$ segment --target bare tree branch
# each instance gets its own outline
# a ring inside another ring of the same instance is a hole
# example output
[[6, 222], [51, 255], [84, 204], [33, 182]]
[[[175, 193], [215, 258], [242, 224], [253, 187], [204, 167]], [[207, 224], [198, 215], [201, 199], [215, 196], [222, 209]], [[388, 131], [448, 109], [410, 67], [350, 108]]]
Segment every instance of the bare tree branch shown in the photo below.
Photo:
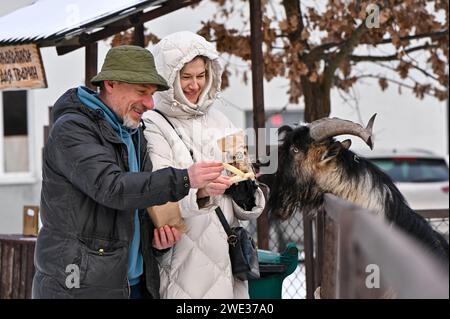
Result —
[[[367, 78], [379, 79], [383, 79], [387, 81], [409, 89], [414, 90], [415, 87], [413, 86], [394, 79], [388, 78], [384, 76], [380, 75], [372, 74], [364, 74], [360, 76], [358, 76], [358, 79]], [[430, 93], [425, 91], [424, 94], [434, 97], [434, 95]]]
[[292, 17], [296, 17], [298, 19], [297, 26], [296, 30], [292, 32], [288, 32], [287, 36], [292, 43], [299, 42], [303, 43], [306, 47], [307, 44], [305, 40], [301, 40], [301, 34], [304, 30], [304, 26], [303, 19], [301, 13], [300, 2], [297, 0], [282, 0], [282, 5], [284, 8], [287, 19], [289, 24], [292, 23], [288, 20]]
[[[354, 95], [351, 94], [342, 89], [337, 89], [337, 91], [342, 101], [356, 112], [360, 123], [362, 123], [363, 122], [360, 109], [359, 104], [358, 98], [355, 96], [356, 94], [354, 87], [351, 87], [352, 92]], [[345, 97], [346, 94], [349, 98]], [[353, 101], [354, 105], [352, 103]]]
[[[399, 37], [400, 41], [420, 39], [429, 37], [434, 38], [438, 38], [445, 37], [449, 35], [449, 30], [444, 30], [442, 31], [434, 32], [412, 35], [405, 36], [403, 37]], [[310, 54], [318, 54], [323, 53], [327, 50], [331, 48], [340, 46], [344, 42], [328, 42], [315, 47], [310, 51]], [[392, 38], [387, 38], [389, 39], [384, 39], [374, 44], [362, 42], [358, 44], [369, 44], [375, 46], [381, 44], [392, 44]]]
[[331, 87], [333, 76], [336, 70], [344, 59], [348, 57], [348, 56], [358, 44], [360, 39], [368, 30], [364, 22], [358, 26], [347, 40], [343, 44], [340, 48], [339, 52], [330, 60], [329, 64], [325, 67], [324, 74], [324, 80], [323, 85], [326, 93]]
[[[432, 74], [428, 72], [420, 67], [411, 62], [402, 60], [402, 62], [406, 63], [407, 64], [411, 67], [417, 70], [426, 76], [438, 82], [439, 82], [439, 79]], [[376, 65], [386, 68], [393, 71], [397, 72], [399, 71], [395, 68], [384, 64], [379, 62], [373, 61]]]
[[[449, 29], [445, 30], [434, 32], [419, 34], [405, 36], [398, 38], [402, 41], [407, 40], [412, 40], [425, 38], [429, 37], [434, 38], [448, 37], [449, 33]], [[387, 44], [392, 43], [392, 38], [387, 38], [389, 39], [384, 39], [375, 44], [375, 45], [382, 44]]]
[[[356, 62], [369, 61], [386, 61], [399, 60], [399, 58], [398, 54], [393, 54], [391, 55], [385, 56], [363, 55], [351, 55], [350, 54], [349, 59]], [[408, 53], [420, 50], [439, 47], [436, 45], [430, 45], [429, 43], [425, 43], [427, 44], [419, 46], [409, 48], [401, 51]]]
[[308, 54], [311, 58], [312, 59], [316, 60], [318, 56], [323, 56], [325, 53], [325, 51], [334, 47], [336, 47], [342, 44], [342, 42], [340, 43], [331, 42], [327, 43], [314, 47]]

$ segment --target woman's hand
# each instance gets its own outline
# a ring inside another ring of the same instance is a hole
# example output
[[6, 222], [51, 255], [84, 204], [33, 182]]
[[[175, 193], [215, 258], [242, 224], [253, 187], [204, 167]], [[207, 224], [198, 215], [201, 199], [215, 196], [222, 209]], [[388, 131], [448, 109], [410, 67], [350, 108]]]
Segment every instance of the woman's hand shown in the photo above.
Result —
[[176, 228], [166, 225], [158, 229], [154, 228], [154, 235], [152, 244], [155, 249], [161, 250], [169, 248], [173, 246], [177, 242], [181, 239], [181, 234]]

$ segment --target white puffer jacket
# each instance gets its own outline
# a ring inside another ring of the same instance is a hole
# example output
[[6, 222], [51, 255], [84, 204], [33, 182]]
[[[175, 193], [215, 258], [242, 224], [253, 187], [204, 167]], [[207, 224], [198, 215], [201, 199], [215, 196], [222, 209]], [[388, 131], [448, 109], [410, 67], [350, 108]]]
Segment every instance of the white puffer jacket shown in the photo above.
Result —
[[[221, 160], [221, 153], [217, 144], [218, 139], [237, 131], [229, 120], [220, 112], [214, 109], [213, 104], [220, 89], [220, 79], [222, 68], [218, 60], [218, 55], [214, 47], [203, 38], [191, 32], [178, 32], [163, 39], [152, 49], [157, 69], [168, 81], [170, 90], [156, 93], [154, 97], [156, 108], [165, 114], [181, 135], [182, 140], [162, 116], [152, 111], [143, 114], [146, 127], [145, 133], [154, 170], [170, 166], [178, 168], [188, 168], [193, 162], [189, 150], [192, 150], [195, 161], [214, 159]], [[206, 206], [200, 209], [197, 204], [197, 189], [191, 189], [188, 195], [179, 202], [182, 214], [188, 229], [181, 239], [160, 261], [161, 286], [160, 290], [161, 298], [249, 298], [247, 283], [233, 278], [228, 251], [227, 236], [215, 212], [215, 207], [220, 206], [230, 225], [234, 226], [239, 225], [239, 220], [256, 219], [262, 212], [265, 202], [262, 191], [258, 189], [256, 193], [256, 206], [250, 211], [245, 211], [226, 195], [213, 197]], [[188, 102], [180, 103], [173, 96], [179, 96], [181, 89], [174, 81], [179, 81], [179, 71], [185, 63], [191, 61], [196, 55], [203, 55], [210, 59], [206, 91], [200, 97], [198, 105], [194, 105]]]

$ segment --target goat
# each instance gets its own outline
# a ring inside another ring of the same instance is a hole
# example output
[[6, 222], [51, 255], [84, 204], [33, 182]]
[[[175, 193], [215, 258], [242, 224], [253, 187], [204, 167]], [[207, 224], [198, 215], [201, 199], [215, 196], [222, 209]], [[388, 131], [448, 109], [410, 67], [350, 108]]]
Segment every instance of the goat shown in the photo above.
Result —
[[321, 208], [324, 193], [330, 193], [361, 206], [381, 215], [389, 222], [394, 224], [429, 247], [431, 251], [448, 262], [449, 254], [449, 245], [443, 236], [432, 229], [426, 220], [410, 208], [402, 195], [389, 176], [365, 158], [360, 157], [350, 150], [351, 140], [337, 141], [333, 137], [344, 134], [349, 134], [359, 137], [364, 140], [369, 147], [373, 149], [372, 128], [376, 114], [370, 119], [366, 128], [353, 122], [336, 118], [325, 118], [294, 128], [285, 125], [278, 130], [281, 137], [279, 149], [278, 169], [274, 177], [271, 193], [268, 203], [268, 210], [274, 213], [283, 219], [287, 219], [299, 208], [304, 211], [311, 211]]

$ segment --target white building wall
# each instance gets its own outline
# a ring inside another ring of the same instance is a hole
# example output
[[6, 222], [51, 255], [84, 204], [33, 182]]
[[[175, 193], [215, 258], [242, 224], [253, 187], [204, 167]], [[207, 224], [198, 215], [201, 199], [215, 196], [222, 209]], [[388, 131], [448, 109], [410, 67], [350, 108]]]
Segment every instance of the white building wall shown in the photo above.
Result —
[[40, 205], [40, 193], [42, 177], [41, 171], [42, 163], [42, 150], [44, 143], [44, 126], [48, 124], [48, 108], [69, 88], [80, 85], [84, 83], [84, 48], [62, 56], [57, 56], [55, 48], [42, 48], [41, 52], [48, 83], [48, 88], [44, 89], [34, 89], [28, 91], [28, 100], [29, 138], [32, 139], [30, 152], [32, 153], [31, 162], [31, 176], [24, 178], [16, 178], [5, 180], [0, 178], [0, 234], [18, 233], [22, 233], [22, 211], [24, 205]]

